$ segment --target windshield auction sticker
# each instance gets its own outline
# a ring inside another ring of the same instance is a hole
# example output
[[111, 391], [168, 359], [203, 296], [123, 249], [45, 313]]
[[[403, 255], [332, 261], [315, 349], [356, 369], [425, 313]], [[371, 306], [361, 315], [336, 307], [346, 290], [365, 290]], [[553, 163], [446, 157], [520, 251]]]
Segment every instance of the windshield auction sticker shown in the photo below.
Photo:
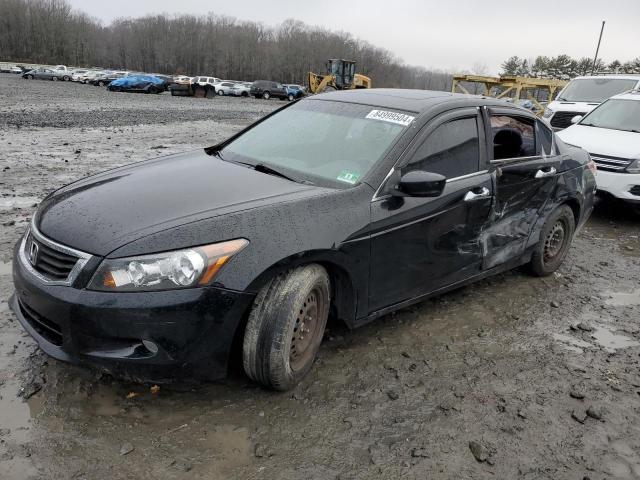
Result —
[[346, 170], [342, 170], [337, 178], [337, 180], [338, 180], [351, 184], [355, 184], [360, 176], [358, 173], [352, 172]]
[[379, 120], [406, 126], [410, 125], [415, 118], [415, 117], [400, 113], [396, 112], [380, 110], [373, 110], [364, 118]]

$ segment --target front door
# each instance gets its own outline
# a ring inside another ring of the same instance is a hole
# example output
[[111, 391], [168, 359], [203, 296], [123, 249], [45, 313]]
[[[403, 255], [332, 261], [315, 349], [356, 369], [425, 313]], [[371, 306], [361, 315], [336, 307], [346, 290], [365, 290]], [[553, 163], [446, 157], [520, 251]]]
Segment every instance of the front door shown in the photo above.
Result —
[[413, 143], [396, 167], [403, 173], [413, 170], [421, 170], [439, 173], [448, 178], [443, 194], [434, 198], [397, 197], [385, 196], [373, 200], [371, 207], [372, 220], [369, 312], [372, 313], [397, 303], [431, 292], [479, 273], [482, 267], [482, 255], [479, 236], [489, 217], [493, 200], [493, 180], [486, 167], [483, 129], [478, 127], [482, 121], [475, 109], [465, 109], [447, 113], [429, 123]]
[[511, 108], [485, 110], [488, 140], [490, 145], [491, 166], [496, 178], [496, 204], [491, 225], [484, 231], [482, 240], [485, 251], [484, 268], [491, 268], [519, 256], [524, 252], [532, 227], [539, 218], [539, 214], [556, 185], [562, 159], [554, 151], [552, 132], [532, 115]]

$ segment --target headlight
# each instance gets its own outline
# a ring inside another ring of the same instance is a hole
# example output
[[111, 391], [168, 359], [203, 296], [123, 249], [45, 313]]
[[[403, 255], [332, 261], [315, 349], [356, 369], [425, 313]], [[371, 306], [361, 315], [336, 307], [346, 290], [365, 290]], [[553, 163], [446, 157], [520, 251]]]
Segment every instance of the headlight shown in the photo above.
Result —
[[545, 118], [549, 118], [553, 115], [554, 111], [546, 107], [543, 113], [543, 117]]
[[626, 172], [636, 174], [640, 173], [640, 159], [635, 159], [626, 169]]
[[223, 266], [249, 243], [246, 239], [238, 239], [229, 241], [188, 249], [142, 256], [116, 259], [105, 259], [96, 272], [89, 284], [88, 289], [106, 291], [142, 291], [175, 289], [206, 285], [210, 283]]

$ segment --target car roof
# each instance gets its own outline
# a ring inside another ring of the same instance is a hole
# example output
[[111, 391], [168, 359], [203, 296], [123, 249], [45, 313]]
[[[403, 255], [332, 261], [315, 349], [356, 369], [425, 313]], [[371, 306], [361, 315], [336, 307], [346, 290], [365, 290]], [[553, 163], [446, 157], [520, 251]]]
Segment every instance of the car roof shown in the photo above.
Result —
[[605, 75], [601, 75], [579, 76], [571, 80], [594, 79], [620, 79], [635, 80], [640, 82], [640, 74], [609, 74]]
[[635, 90], [633, 91], [627, 92], [613, 96], [611, 99], [618, 99], [631, 100], [640, 101], [640, 92], [639, 90]]
[[331, 101], [337, 101], [382, 107], [415, 112], [422, 113], [440, 104], [453, 101], [461, 106], [478, 106], [482, 105], [514, 108], [519, 110], [523, 109], [503, 100], [477, 95], [472, 95], [437, 91], [410, 89], [381, 89], [358, 89], [329, 92], [313, 96], [312, 99]]

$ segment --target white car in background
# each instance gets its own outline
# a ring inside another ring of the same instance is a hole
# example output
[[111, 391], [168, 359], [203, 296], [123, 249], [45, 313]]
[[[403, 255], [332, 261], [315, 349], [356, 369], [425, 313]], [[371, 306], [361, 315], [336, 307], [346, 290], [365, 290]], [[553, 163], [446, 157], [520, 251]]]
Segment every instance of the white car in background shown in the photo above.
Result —
[[232, 95], [232, 90], [236, 83], [227, 81], [222, 81], [221, 83], [217, 85], [216, 89], [216, 93], [219, 95]]
[[612, 97], [583, 117], [576, 116], [572, 119], [573, 125], [557, 134], [565, 143], [581, 147], [589, 152], [598, 169], [596, 179], [598, 191], [605, 192], [619, 199], [634, 203], [640, 209], [640, 90]]
[[613, 75], [585, 76], [575, 78], [568, 83], [553, 101], [548, 104], [542, 116], [550, 123], [554, 130], [558, 131], [571, 126], [571, 119], [577, 115], [584, 115], [592, 110], [605, 100], [613, 96], [627, 91], [640, 89], [640, 75], [628, 75], [617, 74]]
[[90, 71], [86, 69], [78, 69], [71, 72], [71, 80], [74, 82], [81, 82], [84, 75], [88, 73]]
[[231, 89], [231, 90], [230, 94], [234, 96], [248, 97], [250, 94], [251, 82], [243, 82], [241, 83], [236, 83]]
[[192, 78], [192, 84], [196, 84], [205, 87], [208, 85], [213, 86], [217, 94], [218, 87], [222, 82], [222, 80], [218, 78], [214, 77], [197, 76]]

